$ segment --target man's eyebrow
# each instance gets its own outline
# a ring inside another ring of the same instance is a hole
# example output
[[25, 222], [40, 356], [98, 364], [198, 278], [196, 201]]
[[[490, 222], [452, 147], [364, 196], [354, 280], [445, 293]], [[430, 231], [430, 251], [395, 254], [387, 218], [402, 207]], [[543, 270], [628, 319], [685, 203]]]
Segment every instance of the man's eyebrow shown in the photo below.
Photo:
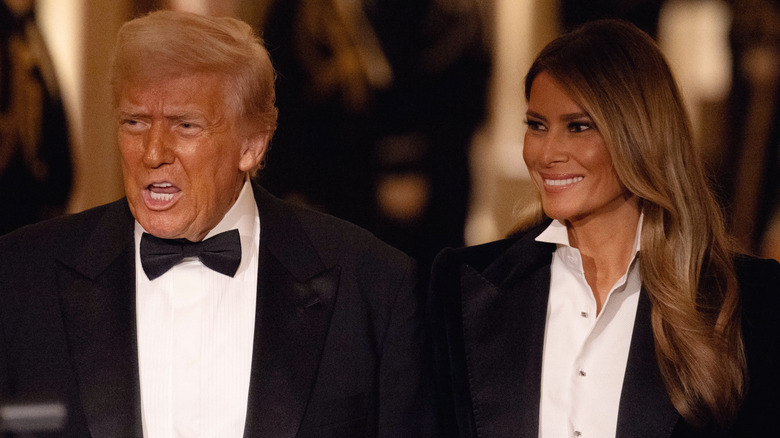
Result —
[[145, 108], [141, 105], [134, 104], [125, 102], [126, 103], [121, 103], [116, 106], [116, 111], [121, 114], [142, 114], [146, 113]]
[[183, 104], [184, 105], [168, 106], [163, 110], [163, 116], [168, 119], [195, 118], [207, 118], [207, 112], [195, 105], [191, 105]]
[[[205, 119], [206, 115], [204, 112], [196, 109], [175, 109], [165, 114], [164, 117], [169, 120], [174, 120], [200, 118]], [[127, 108], [117, 108], [117, 114], [121, 117], [151, 117], [148, 111], [138, 107], [129, 107]]]
[[117, 115], [121, 118], [139, 118], [147, 116], [148, 115], [144, 112], [138, 109], [133, 108], [133, 109], [126, 110], [118, 109], [117, 111]]
[[177, 111], [167, 114], [166, 113], [164, 117], [169, 120], [195, 119], [205, 119], [206, 117], [204, 113], [200, 111], [188, 110], [184, 111]]

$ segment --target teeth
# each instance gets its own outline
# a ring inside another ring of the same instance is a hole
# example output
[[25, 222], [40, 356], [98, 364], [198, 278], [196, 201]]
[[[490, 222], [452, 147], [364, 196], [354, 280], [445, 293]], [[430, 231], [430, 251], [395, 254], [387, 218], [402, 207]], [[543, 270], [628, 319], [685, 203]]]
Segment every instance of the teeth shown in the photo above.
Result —
[[168, 201], [174, 198], [174, 194], [158, 193], [151, 191], [150, 191], [151, 197], [153, 200]]
[[546, 185], [557, 186], [562, 186], [571, 184], [576, 183], [581, 181], [585, 178], [580, 176], [572, 178], [564, 179], [545, 179], [544, 181]]
[[161, 188], [171, 187], [173, 185], [170, 183], [155, 183], [151, 185], [154, 187]]

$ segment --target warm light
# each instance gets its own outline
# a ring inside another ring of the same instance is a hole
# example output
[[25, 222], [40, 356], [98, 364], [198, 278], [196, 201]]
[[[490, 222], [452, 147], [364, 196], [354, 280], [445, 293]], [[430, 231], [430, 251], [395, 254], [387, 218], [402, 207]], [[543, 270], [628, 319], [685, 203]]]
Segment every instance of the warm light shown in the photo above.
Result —
[[[82, 68], [83, 64], [81, 46], [83, 35], [84, 0], [38, 0], [36, 4], [36, 12], [38, 24], [53, 62], [65, 107], [72, 126], [82, 126], [81, 110], [82, 106], [83, 86], [81, 79], [83, 75]], [[72, 131], [72, 135], [80, 135], [78, 129]], [[74, 141], [79, 142], [78, 136]]]

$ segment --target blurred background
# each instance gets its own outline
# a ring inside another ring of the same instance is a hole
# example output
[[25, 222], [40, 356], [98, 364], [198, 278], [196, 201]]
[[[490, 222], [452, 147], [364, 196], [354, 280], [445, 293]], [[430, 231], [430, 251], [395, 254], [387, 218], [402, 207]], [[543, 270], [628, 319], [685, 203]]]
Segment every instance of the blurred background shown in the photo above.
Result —
[[745, 251], [780, 260], [779, 150], [780, 0], [559, 0], [68, 0], [0, 0], [0, 235], [24, 224], [67, 212], [76, 212], [123, 197], [108, 75], [113, 42], [118, 28], [128, 19], [151, 10], [165, 8], [239, 17], [254, 26], [264, 39], [277, 68], [279, 126], [259, 181], [275, 195], [356, 222], [419, 260], [423, 277], [435, 253], [443, 247], [485, 242], [505, 236], [513, 227], [515, 209], [533, 196], [522, 156], [525, 105], [521, 80], [537, 51], [560, 32], [598, 17], [619, 17], [632, 21], [656, 38], [675, 70], [693, 120], [697, 146], [706, 161], [735, 237]]

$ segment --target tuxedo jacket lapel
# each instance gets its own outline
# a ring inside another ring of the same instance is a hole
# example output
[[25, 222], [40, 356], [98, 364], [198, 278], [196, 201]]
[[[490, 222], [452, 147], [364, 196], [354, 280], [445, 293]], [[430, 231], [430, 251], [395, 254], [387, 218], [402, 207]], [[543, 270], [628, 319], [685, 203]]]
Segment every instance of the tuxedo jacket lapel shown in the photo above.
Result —
[[544, 339], [545, 319], [550, 277], [549, 260], [553, 247], [543, 244], [528, 245], [522, 240], [481, 273], [467, 265], [461, 266], [461, 286], [463, 306], [463, 332], [466, 348], [466, 357], [477, 435], [485, 437], [500, 436], [537, 436], [538, 424], [542, 356]]
[[[551, 255], [555, 246], [532, 241], [538, 233], [531, 233], [512, 246], [487, 267], [476, 268], [464, 263], [461, 267], [462, 316], [467, 368], [476, 430], [479, 436], [538, 436], [538, 426], [541, 373], [547, 300], [549, 295]], [[651, 304], [646, 292], [641, 291], [619, 407], [617, 437], [670, 437], [680, 417], [669, 400], [657, 366], [651, 322]]]
[[261, 231], [260, 258], [258, 277], [258, 295], [252, 367], [245, 433], [245, 437], [294, 437], [300, 427], [314, 384], [339, 285], [340, 271], [339, 266], [325, 266], [293, 214], [283, 205], [256, 185], [254, 188], [260, 213]]
[[[340, 271], [339, 266], [325, 266], [291, 211], [261, 188], [254, 186], [261, 219], [261, 236], [258, 281], [258, 295], [252, 366], [245, 433], [246, 437], [294, 437], [301, 424], [314, 384], [339, 285]], [[132, 216], [124, 200], [114, 204], [91, 234], [86, 251], [63, 248], [58, 276], [66, 335], [77, 375], [84, 414], [93, 437], [142, 436], [142, 429], [135, 304], [135, 264]]]
[[61, 263], [58, 273], [63, 318], [68, 343], [77, 377], [84, 414], [93, 437], [142, 436], [135, 311], [135, 276], [132, 219], [126, 202], [120, 201], [112, 206], [92, 233], [87, 245], [77, 251], [70, 247], [58, 257]]
[[657, 438], [670, 436], [680, 417], [668, 397], [657, 363], [651, 320], [651, 304], [646, 292], [643, 289], [640, 295], [620, 401], [616, 437], [621, 438]]

